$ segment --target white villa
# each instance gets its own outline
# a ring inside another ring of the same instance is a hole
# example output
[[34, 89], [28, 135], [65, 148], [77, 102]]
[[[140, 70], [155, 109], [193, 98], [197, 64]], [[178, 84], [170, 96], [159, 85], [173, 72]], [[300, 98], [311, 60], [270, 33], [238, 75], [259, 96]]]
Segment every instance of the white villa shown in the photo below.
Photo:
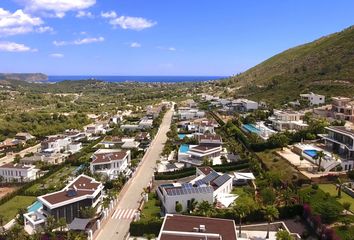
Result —
[[64, 218], [68, 224], [73, 222], [80, 217], [80, 209], [87, 207], [92, 207], [97, 209], [98, 213], [101, 208], [99, 207], [103, 198], [103, 191], [104, 187], [102, 183], [98, 182], [93, 178], [84, 175], [80, 175], [70, 182], [67, 185], [64, 189], [38, 197], [33, 210], [23, 215], [24, 219], [25, 230], [30, 234], [34, 232], [35, 230], [40, 229], [44, 226], [48, 216], [52, 216], [56, 219]]
[[233, 183], [232, 177], [227, 174], [220, 174], [212, 170], [206, 175], [202, 174], [197, 177], [191, 181], [187, 183], [179, 183], [163, 184], [159, 186], [157, 190], [157, 194], [162, 204], [162, 212], [166, 214], [167, 213], [176, 213], [175, 207], [178, 202], [182, 205], [182, 211], [186, 211], [191, 208], [192, 201], [198, 201], [196, 202], [207, 201], [212, 204], [218, 196], [223, 196], [224, 194], [228, 194], [232, 191]]
[[311, 92], [307, 94], [300, 94], [301, 99], [304, 100], [308, 101], [311, 106], [316, 105], [320, 105], [325, 103], [325, 96], [323, 95], [316, 94], [312, 92]]
[[129, 172], [128, 165], [131, 160], [131, 153], [129, 150], [125, 151], [121, 150], [103, 149], [100, 149], [94, 153], [92, 157], [92, 161], [90, 164], [90, 169], [92, 173], [98, 172], [103, 174], [107, 176], [111, 179], [115, 178], [121, 173], [125, 173]]
[[1, 166], [0, 167], [0, 176], [3, 177], [3, 181], [6, 182], [27, 182], [35, 180], [37, 176], [39, 169], [36, 169], [34, 165], [28, 165], [20, 164], [8, 163]]
[[308, 127], [308, 125], [303, 121], [304, 113], [296, 111], [284, 110], [274, 110], [274, 112], [273, 116], [269, 117], [269, 119], [272, 123], [272, 127], [276, 130], [278, 131], [293, 130], [300, 130]]
[[177, 114], [180, 120], [189, 120], [194, 119], [201, 118], [205, 116], [205, 112], [197, 109], [188, 108], [188, 107], [186, 108], [179, 108]]
[[58, 153], [62, 151], [66, 151], [69, 145], [70, 143], [71, 145], [72, 140], [70, 137], [61, 135], [56, 135], [58, 136], [50, 136], [45, 139], [41, 144], [41, 151], [43, 152], [54, 153]]

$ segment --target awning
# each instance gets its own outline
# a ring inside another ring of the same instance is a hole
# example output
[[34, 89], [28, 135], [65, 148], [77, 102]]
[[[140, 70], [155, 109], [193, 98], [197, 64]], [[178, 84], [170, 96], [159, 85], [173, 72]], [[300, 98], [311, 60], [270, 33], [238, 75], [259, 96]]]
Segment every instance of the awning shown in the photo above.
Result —
[[76, 218], [68, 225], [70, 226], [68, 226], [70, 230], [85, 230], [86, 228], [86, 227], [90, 221], [90, 219], [86, 219]]

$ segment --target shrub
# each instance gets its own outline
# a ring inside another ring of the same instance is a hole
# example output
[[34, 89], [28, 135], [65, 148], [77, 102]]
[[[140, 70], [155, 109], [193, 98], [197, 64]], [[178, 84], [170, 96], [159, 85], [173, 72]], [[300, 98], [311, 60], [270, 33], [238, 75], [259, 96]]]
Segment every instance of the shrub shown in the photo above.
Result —
[[153, 220], [146, 221], [142, 221], [132, 222], [130, 225], [130, 234], [133, 236], [143, 236], [146, 234], [153, 234], [156, 236], [158, 236], [160, 229], [162, 225], [162, 220], [158, 219], [151, 219]]

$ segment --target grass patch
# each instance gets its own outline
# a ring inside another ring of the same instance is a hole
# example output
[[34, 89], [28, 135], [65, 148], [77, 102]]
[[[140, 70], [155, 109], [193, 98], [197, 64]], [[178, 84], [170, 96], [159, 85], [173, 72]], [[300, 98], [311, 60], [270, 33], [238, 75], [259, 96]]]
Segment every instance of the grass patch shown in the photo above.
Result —
[[268, 150], [261, 152], [257, 152], [256, 154], [262, 161], [270, 171], [273, 171], [279, 173], [280, 177], [283, 181], [291, 181], [293, 177], [295, 174], [299, 176], [299, 178], [304, 178], [304, 176], [284, 159], [276, 154], [275, 152], [281, 150], [279, 149], [275, 149], [273, 150]]
[[69, 166], [65, 166], [58, 171], [52, 174], [38, 183], [32, 186], [28, 189], [26, 191], [26, 196], [27, 194], [31, 195], [35, 195], [35, 196], [43, 194], [47, 192], [50, 192], [62, 189], [66, 184], [68, 178], [77, 167]]
[[319, 184], [319, 188], [323, 191], [328, 193], [332, 196], [336, 197], [337, 201], [342, 204], [345, 202], [347, 202], [351, 203], [350, 211], [353, 212], [354, 212], [354, 199], [350, 196], [344, 192], [342, 190], [341, 198], [337, 198], [337, 193], [336, 186], [333, 184]]
[[36, 199], [36, 197], [28, 196], [15, 196], [15, 197], [5, 203], [1, 205], [0, 206], [0, 213], [3, 217], [4, 216], [5, 223], [9, 222], [9, 221], [15, 217], [18, 211], [18, 209], [22, 208], [26, 208], [32, 204]]
[[160, 202], [157, 197], [155, 193], [150, 193], [149, 196], [149, 201], [145, 203], [143, 208], [141, 216], [141, 220], [147, 220], [159, 218], [161, 217], [160, 214]]

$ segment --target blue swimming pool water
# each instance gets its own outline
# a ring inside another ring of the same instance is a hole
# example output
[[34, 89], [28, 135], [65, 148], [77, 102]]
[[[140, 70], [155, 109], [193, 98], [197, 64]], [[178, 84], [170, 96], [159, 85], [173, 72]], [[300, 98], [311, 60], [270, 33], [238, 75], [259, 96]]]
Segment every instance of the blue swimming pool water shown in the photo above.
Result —
[[179, 149], [179, 152], [183, 153], [187, 153], [189, 150], [189, 145], [185, 144], [182, 144]]
[[36, 211], [42, 207], [43, 206], [41, 202], [37, 201], [36, 202], [32, 204], [32, 205], [28, 207], [28, 212], [32, 212]]
[[256, 133], [256, 134], [260, 133], [260, 129], [256, 128], [253, 124], [245, 124], [244, 123], [243, 128], [251, 133]]
[[308, 149], [310, 150], [304, 150], [303, 152], [307, 155], [313, 158], [317, 155], [318, 151], [313, 149]]
[[186, 136], [186, 134], [178, 134], [179, 139], [184, 139]]

